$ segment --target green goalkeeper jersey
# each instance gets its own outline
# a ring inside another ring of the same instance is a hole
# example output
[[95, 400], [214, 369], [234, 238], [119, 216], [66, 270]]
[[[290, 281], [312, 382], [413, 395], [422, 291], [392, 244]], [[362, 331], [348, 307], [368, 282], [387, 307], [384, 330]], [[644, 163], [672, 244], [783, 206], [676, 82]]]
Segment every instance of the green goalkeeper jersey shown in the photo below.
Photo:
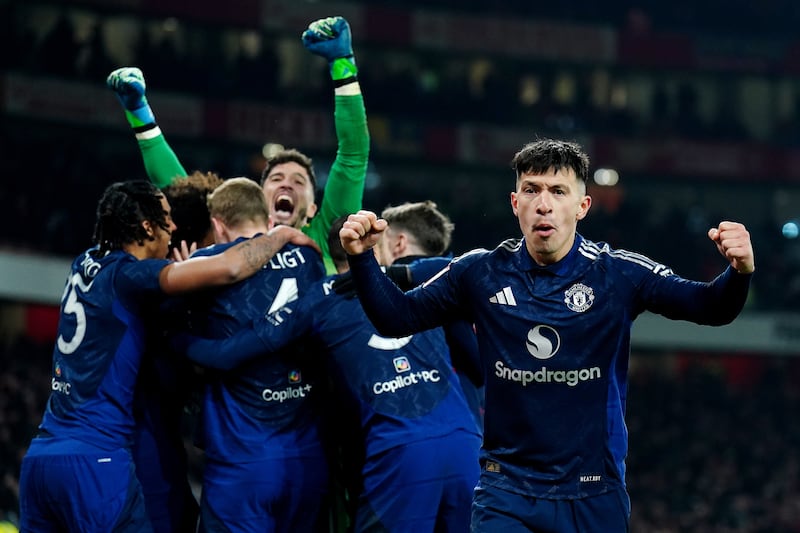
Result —
[[[363, 98], [361, 94], [335, 95], [335, 105], [334, 120], [338, 143], [336, 157], [331, 167], [317, 214], [301, 230], [320, 245], [327, 274], [335, 274], [336, 270], [331, 257], [327, 239], [333, 221], [340, 217], [356, 212], [362, 208], [363, 193], [369, 154], [369, 135]], [[188, 175], [162, 133], [149, 138], [137, 138], [144, 162], [145, 169], [151, 181], [160, 188], [164, 188], [174, 181]]]

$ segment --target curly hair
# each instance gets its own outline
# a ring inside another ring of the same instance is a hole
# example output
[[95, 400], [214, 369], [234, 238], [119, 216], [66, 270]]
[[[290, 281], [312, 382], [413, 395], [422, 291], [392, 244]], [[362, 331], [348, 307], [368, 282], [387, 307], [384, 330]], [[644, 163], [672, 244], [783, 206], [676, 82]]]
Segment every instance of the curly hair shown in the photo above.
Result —
[[161, 202], [163, 195], [154, 185], [147, 181], [138, 180], [114, 183], [105, 190], [98, 204], [93, 241], [99, 248], [97, 252], [101, 256], [110, 251], [122, 249], [124, 245], [134, 242], [142, 243], [146, 240], [154, 240], [152, 236], [148, 235], [142, 223], [146, 220], [166, 230], [170, 229], [169, 224]]
[[196, 171], [184, 178], [174, 180], [170, 185], [162, 189], [170, 204], [172, 218], [177, 227], [172, 236], [173, 247], [183, 242], [201, 244], [211, 232], [211, 224], [207, 201], [209, 195], [224, 182], [216, 173]]

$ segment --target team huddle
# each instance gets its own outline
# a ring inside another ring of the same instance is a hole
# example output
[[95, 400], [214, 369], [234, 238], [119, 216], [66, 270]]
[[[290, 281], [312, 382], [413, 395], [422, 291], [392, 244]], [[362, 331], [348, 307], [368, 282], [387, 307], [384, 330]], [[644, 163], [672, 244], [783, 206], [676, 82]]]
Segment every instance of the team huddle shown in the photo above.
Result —
[[[452, 258], [448, 256], [454, 224], [432, 201], [400, 202], [377, 213], [362, 208], [370, 141], [349, 24], [339, 16], [314, 21], [302, 35], [303, 46], [328, 62], [333, 87], [338, 148], [318, 205], [313, 161], [301, 152], [287, 148], [269, 156], [259, 184], [250, 178], [221, 178], [211, 172], [188, 174], [162, 134], [146, 97], [144, 73], [132, 66], [115, 70], [107, 77], [135, 134], [149, 179], [110, 184], [98, 203], [93, 247], [75, 258], [66, 283], [53, 359], [51, 393], [39, 430], [23, 461], [20, 482], [21, 531], [292, 532], [494, 532], [498, 531], [627, 532], [631, 506], [625, 484], [627, 376], [631, 323], [645, 311], [709, 326], [731, 323], [743, 309], [755, 264], [749, 233], [741, 223], [723, 221], [707, 233], [728, 265], [710, 282], [687, 280], [645, 256], [584, 238], [576, 228], [592, 207], [587, 188], [590, 160], [579, 144], [543, 138], [523, 146], [511, 159], [516, 181], [509, 200], [522, 236]], [[200, 502], [190, 488], [182, 425], [189, 404], [198, 412], [193, 444], [205, 454]]]

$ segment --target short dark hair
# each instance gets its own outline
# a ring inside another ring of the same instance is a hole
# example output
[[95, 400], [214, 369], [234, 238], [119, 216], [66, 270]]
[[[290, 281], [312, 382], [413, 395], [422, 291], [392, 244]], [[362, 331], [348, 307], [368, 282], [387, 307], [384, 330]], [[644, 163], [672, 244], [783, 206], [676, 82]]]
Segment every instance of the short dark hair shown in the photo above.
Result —
[[572, 169], [578, 178], [586, 184], [589, 176], [589, 157], [578, 143], [552, 139], [540, 139], [527, 144], [511, 159], [511, 167], [515, 170], [517, 180], [523, 174], [528, 173], [541, 174], [551, 170]]
[[275, 153], [275, 154], [268, 158], [259, 183], [262, 187], [270, 171], [276, 166], [285, 163], [294, 162], [306, 169], [312, 186], [312, 191], [315, 191], [317, 182], [313, 166], [312, 159], [299, 151], [295, 149], [285, 149]]
[[443, 254], [450, 245], [454, 225], [447, 216], [437, 209], [437, 205], [431, 201], [423, 201], [421, 202], [409, 202], [396, 206], [389, 206], [381, 213], [381, 217], [387, 221], [390, 228], [399, 231], [405, 231], [413, 235], [419, 245], [427, 255], [434, 256]]
[[173, 180], [172, 184], [162, 189], [171, 206], [171, 217], [178, 228], [173, 233], [171, 239], [173, 246], [178, 246], [181, 241], [201, 244], [211, 230], [211, 224], [207, 201], [208, 195], [224, 182], [216, 173], [196, 171], [183, 178]]
[[165, 195], [149, 181], [137, 180], [135, 181], [118, 182], [107, 187], [98, 204], [93, 241], [99, 248], [98, 253], [102, 255], [110, 251], [122, 249], [124, 245], [134, 242], [142, 243], [146, 240], [154, 240], [154, 237], [149, 235], [141, 223], [146, 220], [168, 231], [167, 215], [160, 200]]

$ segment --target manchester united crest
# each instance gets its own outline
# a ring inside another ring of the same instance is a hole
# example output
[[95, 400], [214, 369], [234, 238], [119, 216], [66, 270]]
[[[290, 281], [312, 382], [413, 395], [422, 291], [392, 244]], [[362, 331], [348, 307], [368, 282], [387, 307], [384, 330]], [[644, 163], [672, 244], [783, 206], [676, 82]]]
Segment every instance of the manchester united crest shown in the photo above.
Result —
[[566, 291], [564, 301], [569, 309], [576, 312], [584, 312], [592, 306], [595, 297], [592, 288], [580, 283], [575, 284]]

